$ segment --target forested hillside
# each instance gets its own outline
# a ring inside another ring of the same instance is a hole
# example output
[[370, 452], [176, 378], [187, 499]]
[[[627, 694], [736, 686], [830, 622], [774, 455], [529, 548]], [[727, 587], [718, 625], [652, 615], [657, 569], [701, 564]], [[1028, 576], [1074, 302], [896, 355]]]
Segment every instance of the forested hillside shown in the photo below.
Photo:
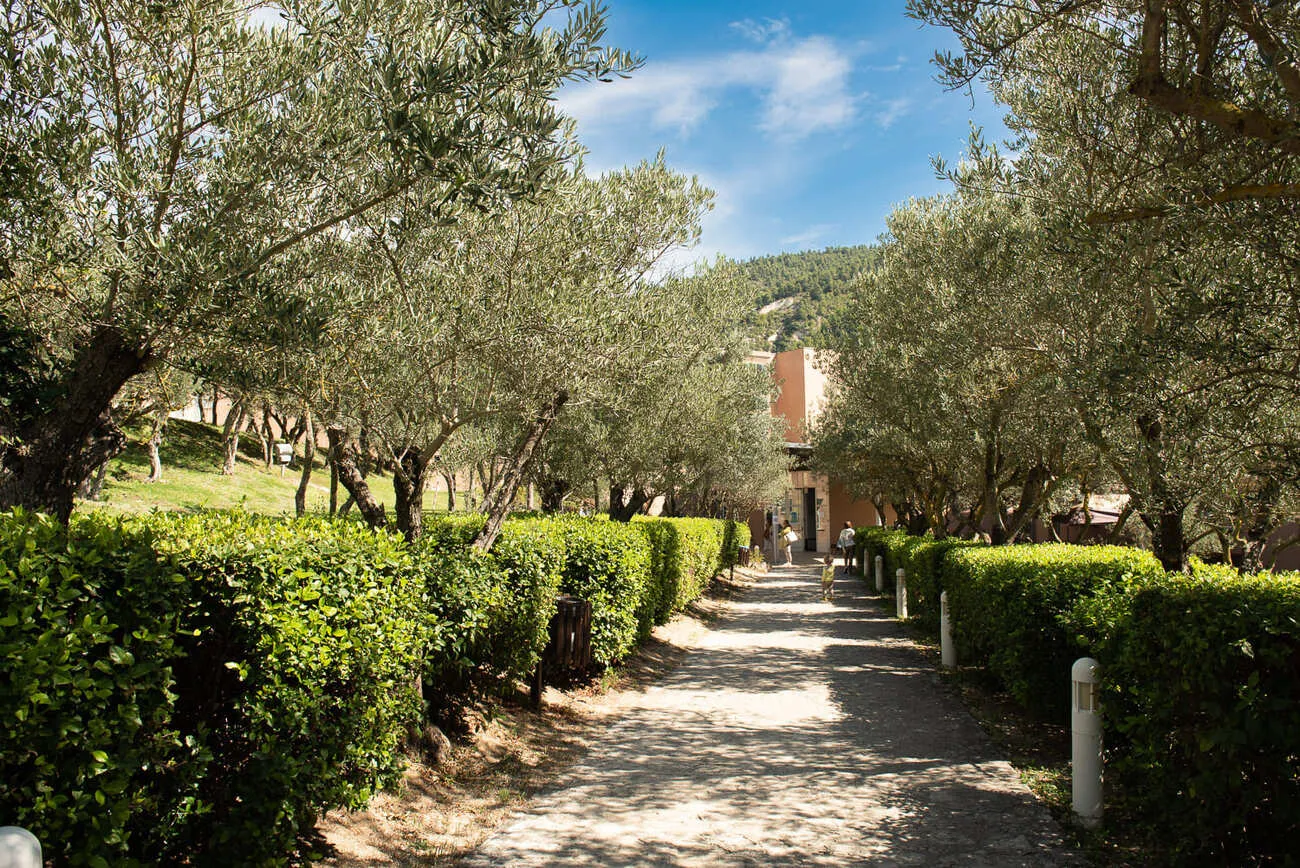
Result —
[[741, 264], [743, 274], [760, 286], [751, 331], [755, 348], [781, 351], [805, 345], [818, 345], [838, 312], [844, 309], [852, 299], [851, 286], [856, 275], [878, 263], [878, 248], [872, 244], [795, 253], [786, 253], [757, 258]]

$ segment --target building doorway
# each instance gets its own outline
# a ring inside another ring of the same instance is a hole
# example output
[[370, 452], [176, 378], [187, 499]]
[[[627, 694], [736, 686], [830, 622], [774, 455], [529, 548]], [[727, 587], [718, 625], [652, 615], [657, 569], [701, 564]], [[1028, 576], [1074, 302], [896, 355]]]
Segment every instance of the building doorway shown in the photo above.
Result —
[[803, 496], [803, 535], [806, 551], [818, 552], [816, 502], [816, 488], [805, 488]]

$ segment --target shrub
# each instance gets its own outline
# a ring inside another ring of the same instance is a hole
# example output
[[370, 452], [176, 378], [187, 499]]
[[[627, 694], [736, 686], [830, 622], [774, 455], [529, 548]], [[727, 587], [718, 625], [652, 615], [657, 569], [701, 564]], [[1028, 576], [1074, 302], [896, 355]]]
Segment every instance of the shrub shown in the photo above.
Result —
[[938, 540], [929, 535], [907, 537], [903, 543], [891, 546], [891, 554], [898, 565], [905, 569], [909, 617], [930, 630], [938, 630], [940, 621], [940, 596], [947, 588], [944, 573], [947, 553], [956, 547], [980, 546], [980, 543], [951, 537]]
[[719, 570], [729, 568], [738, 563], [740, 548], [750, 548], [752, 541], [750, 528], [747, 522], [741, 522], [726, 518], [723, 522], [724, 529], [722, 545], [722, 552], [719, 562]]
[[176, 731], [172, 723], [178, 634], [187, 596], [182, 578], [152, 551], [147, 536], [97, 515], [79, 519], [70, 531], [52, 518], [15, 511], [0, 515], [0, 717], [0, 817], [32, 830], [44, 844], [46, 855], [63, 865], [135, 864], [161, 838], [199, 809], [193, 789], [205, 763], [204, 749]]
[[490, 662], [497, 676], [504, 679], [524, 676], [534, 668], [548, 640], [548, 629], [563, 578], [567, 552], [564, 536], [558, 532], [553, 520], [542, 518], [512, 519], [504, 524], [491, 553], [503, 575], [506, 598], [503, 606], [496, 610], [493, 630], [494, 642]]
[[282, 861], [324, 809], [360, 805], [401, 767], [397, 741], [418, 714], [413, 681], [430, 624], [421, 581], [401, 538], [367, 530], [358, 524], [266, 519], [231, 513], [115, 520], [93, 515], [80, 518], [67, 531], [49, 519], [10, 514], [0, 524], [0, 554], [5, 565], [0, 591], [4, 635], [6, 719], [20, 723], [4, 731], [6, 798], [19, 802], [5, 814], [37, 831], [56, 858], [74, 864], [160, 863], [220, 864]]
[[177, 843], [198, 863], [254, 862], [286, 854], [323, 811], [337, 806], [362, 807], [376, 788], [395, 778], [403, 765], [399, 740], [420, 715], [415, 684], [432, 628], [424, 578], [402, 537], [352, 523], [313, 519], [285, 520], [234, 513], [207, 513], [196, 516], [156, 516], [139, 521], [156, 532], [159, 549], [171, 555], [195, 599], [181, 626], [196, 633], [177, 669], [177, 723], [204, 743], [213, 755], [199, 792], [211, 809], [193, 818]]
[[1295, 841], [1300, 828], [1300, 590], [1296, 574], [1243, 577], [1224, 567], [1196, 567], [1192, 577], [1176, 574], [1152, 579], [1130, 590], [1111, 610], [1116, 615], [1098, 652], [1103, 664], [1104, 711], [1108, 733], [1108, 773], [1130, 804], [1171, 846], [1172, 860], [1180, 864], [1282, 864], [1295, 855]]
[[426, 526], [429, 534], [417, 549], [427, 565], [423, 568], [436, 625], [425, 660], [425, 697], [439, 718], [465, 703], [479, 688], [500, 686], [528, 674], [535, 667], [548, 638], [548, 628], [562, 578], [565, 554], [563, 535], [553, 521], [543, 519], [507, 520], [491, 553], [482, 553], [468, 546], [484, 522], [481, 514], [440, 518]]
[[962, 662], [986, 665], [1021, 703], [1038, 712], [1064, 716], [1069, 693], [1062, 686], [1073, 660], [1089, 652], [1097, 636], [1094, 616], [1088, 616], [1090, 599], [1122, 588], [1126, 583], [1153, 580], [1164, 573], [1151, 553], [1121, 547], [1044, 544], [1004, 546], [961, 546], [949, 548], [944, 560], [943, 578], [950, 601], [954, 642]]
[[554, 520], [564, 536], [566, 556], [561, 592], [592, 602], [592, 649], [595, 660], [605, 667], [621, 661], [634, 647], [639, 631], [639, 622], [643, 621], [650, 575], [650, 545], [646, 537], [634, 525], [597, 518], [566, 517]]
[[890, 529], [878, 526], [855, 528], [855, 542], [862, 548], [866, 573], [874, 587], [874, 558], [878, 556], [882, 557], [886, 592], [892, 594], [894, 586], [894, 578], [897, 569], [901, 564], [897, 563], [895, 551], [908, 537], [907, 531]]
[[748, 545], [748, 527], [733, 521], [702, 518], [639, 518], [632, 524], [649, 540], [650, 582], [639, 618], [641, 633], [647, 633], [652, 625], [664, 623], [674, 612], [683, 611], [705, 591], [714, 575], [736, 563], [739, 547]]

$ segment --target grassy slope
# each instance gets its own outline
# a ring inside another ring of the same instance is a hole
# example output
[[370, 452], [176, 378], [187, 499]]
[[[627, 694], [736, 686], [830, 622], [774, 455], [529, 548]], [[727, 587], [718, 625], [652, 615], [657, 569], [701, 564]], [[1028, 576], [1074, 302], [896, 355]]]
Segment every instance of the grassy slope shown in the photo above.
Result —
[[[285, 470], [282, 477], [279, 468], [266, 469], [260, 455], [260, 445], [253, 435], [241, 437], [241, 450], [234, 475], [221, 476], [221, 430], [211, 425], [174, 419], [169, 422], [162, 448], [163, 476], [158, 483], [148, 484], [149, 464], [145, 445], [133, 441], [126, 451], [111, 462], [102, 503], [81, 505], [131, 513], [156, 509], [167, 511], [241, 507], [251, 512], [273, 514], [294, 512], [294, 496], [299, 479], [299, 463]], [[322, 513], [328, 511], [329, 475], [319, 450], [307, 498], [308, 510]], [[368, 480], [377, 497], [391, 507], [394, 497], [390, 478], [373, 476]], [[346, 491], [340, 490], [340, 501], [346, 499]]]

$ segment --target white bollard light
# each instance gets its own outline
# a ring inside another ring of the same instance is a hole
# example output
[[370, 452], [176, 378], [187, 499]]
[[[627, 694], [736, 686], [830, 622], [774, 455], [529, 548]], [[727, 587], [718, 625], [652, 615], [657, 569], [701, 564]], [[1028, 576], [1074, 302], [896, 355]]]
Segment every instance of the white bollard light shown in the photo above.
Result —
[[1085, 827], [1096, 828], [1101, 822], [1103, 813], [1102, 794], [1103, 785], [1102, 742], [1102, 729], [1100, 713], [1100, 664], [1092, 658], [1081, 658], [1073, 664], [1071, 675], [1072, 681], [1072, 809]]
[[38, 840], [30, 831], [19, 827], [5, 826], [0, 828], [0, 868], [43, 868], [42, 850]]
[[898, 568], [896, 572], [896, 596], [897, 618], [901, 620], [908, 618], [907, 603], [907, 592], [905, 580], [905, 572], [904, 568]]
[[875, 583], [877, 594], [883, 593], [884, 587], [883, 574], [884, 576], [883, 557], [879, 555], [874, 558], [875, 566]]
[[941, 620], [940, 628], [941, 638], [941, 663], [944, 668], [951, 669], [956, 668], [956, 655], [951, 633], [950, 612], [947, 592], [943, 591], [940, 598]]

